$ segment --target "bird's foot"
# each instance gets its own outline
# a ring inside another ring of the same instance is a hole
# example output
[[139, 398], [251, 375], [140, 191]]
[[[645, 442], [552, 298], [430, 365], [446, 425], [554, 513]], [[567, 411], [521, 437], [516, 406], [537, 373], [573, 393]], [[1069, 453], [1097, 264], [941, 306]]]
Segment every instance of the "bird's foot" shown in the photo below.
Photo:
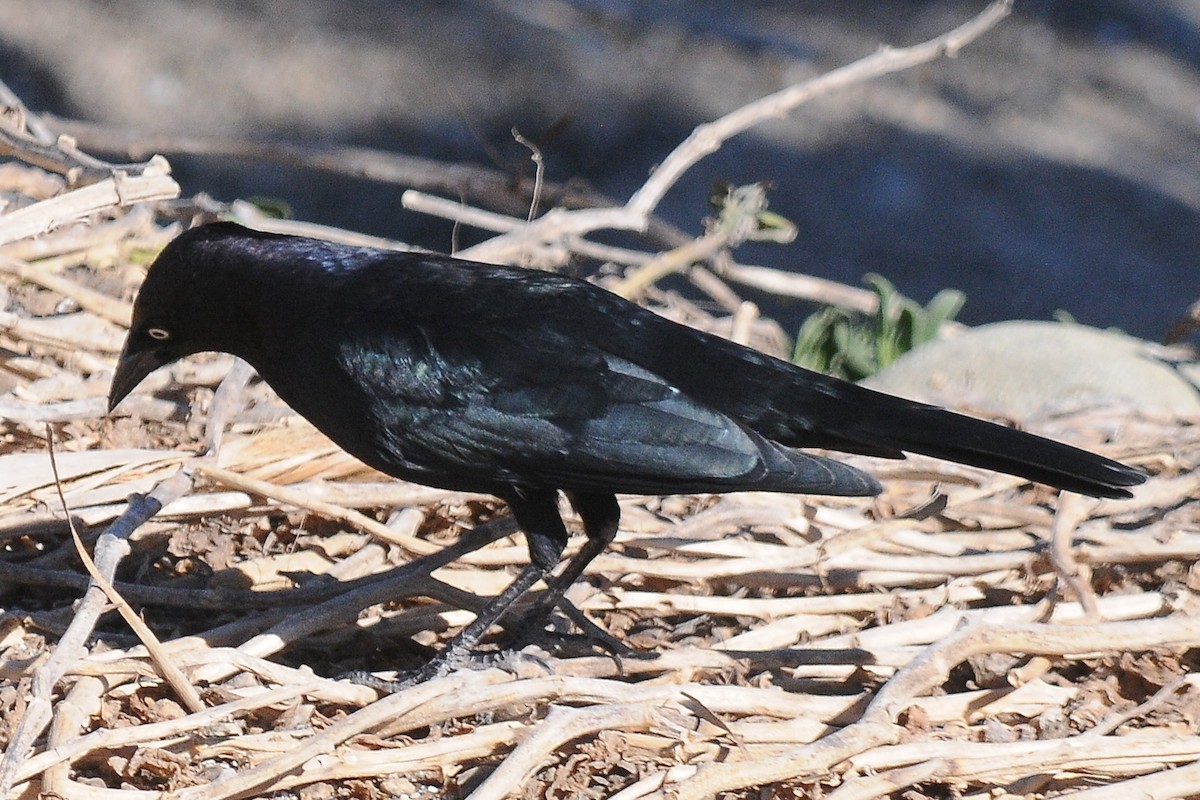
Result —
[[434, 679], [441, 678], [461, 669], [481, 671], [496, 668], [517, 676], [521, 675], [523, 665], [531, 664], [548, 674], [553, 674], [554, 670], [546, 660], [534, 654], [508, 649], [492, 653], [456, 652], [454, 648], [448, 648], [419, 669], [400, 673], [392, 680], [383, 679], [367, 671], [356, 671], [344, 674], [343, 679], [387, 693], [395, 693]]
[[575, 653], [598, 650], [611, 657], [619, 663], [622, 657], [637, 657], [639, 653], [613, 636], [590, 620], [585, 614], [563, 599], [558, 608], [577, 629], [578, 633], [567, 631], [561, 619], [553, 619], [553, 608], [545, 611], [538, 609], [525, 618], [522, 623], [508, 630], [501, 641], [501, 646], [510, 649], [535, 644], [551, 653], [562, 654], [571, 651]]

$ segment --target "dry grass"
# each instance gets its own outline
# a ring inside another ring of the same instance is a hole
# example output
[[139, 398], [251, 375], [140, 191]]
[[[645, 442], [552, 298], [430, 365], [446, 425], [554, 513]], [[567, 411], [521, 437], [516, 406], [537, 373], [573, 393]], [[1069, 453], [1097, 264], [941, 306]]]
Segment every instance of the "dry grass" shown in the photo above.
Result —
[[[335, 678], [351, 669], [404, 670], [422, 662], [526, 561], [525, 545], [495, 500], [396, 482], [359, 465], [294, 416], [258, 383], [240, 392], [225, 357], [194, 358], [150, 379], [113, 417], [105, 414], [105, 392], [143, 264], [179, 229], [162, 199], [174, 193], [159, 160], [114, 171], [17, 119], [0, 143], [36, 164], [0, 164], [0, 284], [8, 298], [0, 318], [0, 748], [0, 784], [12, 798], [406, 797], [921, 797], [1180, 796], [1200, 792], [1200, 622], [1195, 564], [1200, 544], [1200, 421], [1146, 416], [1127, 408], [1091, 408], [1037, 421], [1036, 430], [1147, 468], [1155, 477], [1126, 502], [1084, 500], [1008, 477], [928, 460], [863, 462], [888, 488], [869, 501], [756, 495], [623, 499], [622, 534], [568, 596], [577, 609], [639, 654], [617, 659], [577, 636], [547, 639], [505, 670], [464, 671], [387, 697]], [[694, 267], [687, 276], [729, 313], [712, 318], [675, 296], [645, 291], [664, 313], [771, 349], [779, 335], [714, 274]], [[583, 247], [579, 217], [547, 216], [528, 228], [497, 219], [521, 251], [545, 255], [551, 242]], [[73, 541], [62, 501], [103, 576], [90, 579]], [[140, 634], [114, 608], [120, 596], [149, 624]], [[221, 430], [219, 456], [202, 455]], [[52, 431], [60, 483], [50, 468]]]
[[[364, 468], [293, 417], [260, 385], [224, 437], [218, 462], [201, 457], [204, 420], [227, 359], [195, 359], [143, 388], [129, 413], [104, 416], [107, 380], [143, 261], [171, 235], [143, 205], [4, 246], [6, 322], [0, 494], [4, 615], [0, 624], [0, 743], [8, 748], [16, 784], [10, 796], [121, 797], [356, 796], [586, 797], [879, 795], [999, 792], [1035, 796], [1131, 780], [1179, 781], [1189, 770], [1167, 768], [1200, 760], [1195, 557], [1200, 550], [1200, 429], [1191, 421], [1149, 418], [1123, 409], [1093, 409], [1041, 422], [1039, 430], [1148, 468], [1157, 476], [1126, 503], [1065, 498], [1015, 479], [922, 459], [870, 464], [889, 489], [875, 500], [833, 500], [767, 495], [625, 499], [622, 535], [570, 595], [577, 608], [643, 656], [616, 660], [575, 639], [507, 671], [465, 672], [388, 697], [330, 678], [348, 670], [410, 668], [451, 632], [527, 558], [493, 500], [397, 483]], [[115, 583], [166, 644], [153, 659], [117, 615], [106, 609], [80, 650], [60, 652], [86, 581], [61, 509], [48, 458], [47, 423], [54, 429], [63, 494], [83, 537], [90, 541], [125, 510], [125, 497], [167, 484], [177, 499], [133, 532]], [[40, 170], [9, 166], [0, 189], [36, 198]], [[469, 530], [475, 550], [433, 572], [437, 552]], [[13, 742], [41, 699], [48, 724], [16, 753]], [[36, 685], [55, 653], [63, 675], [43, 699]], [[169, 664], [197, 691], [191, 702], [161, 677]], [[1054, 533], [1075, 543], [1052, 560]]]

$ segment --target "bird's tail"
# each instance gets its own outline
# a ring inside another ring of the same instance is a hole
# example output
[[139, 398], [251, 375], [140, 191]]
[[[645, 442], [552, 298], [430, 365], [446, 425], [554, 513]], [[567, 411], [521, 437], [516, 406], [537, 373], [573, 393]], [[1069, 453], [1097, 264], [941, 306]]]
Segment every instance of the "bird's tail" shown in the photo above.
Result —
[[1145, 482], [1145, 473], [1105, 457], [1029, 433], [977, 419], [936, 407], [883, 394], [852, 385], [842, 398], [836, 415], [842, 424], [832, 429], [827, 426], [818, 436], [806, 436], [806, 446], [823, 446], [887, 456], [911, 452], [1010, 474], [1063, 489], [1097, 497], [1123, 498], [1131, 496], [1127, 488]]
[[840, 496], [869, 496], [877, 494], [882, 490], [880, 483], [872, 476], [856, 468], [836, 460], [810, 454], [766, 440], [760, 440], [759, 447], [765, 466], [765, 474], [751, 485], [743, 485], [735, 488], [765, 491]]

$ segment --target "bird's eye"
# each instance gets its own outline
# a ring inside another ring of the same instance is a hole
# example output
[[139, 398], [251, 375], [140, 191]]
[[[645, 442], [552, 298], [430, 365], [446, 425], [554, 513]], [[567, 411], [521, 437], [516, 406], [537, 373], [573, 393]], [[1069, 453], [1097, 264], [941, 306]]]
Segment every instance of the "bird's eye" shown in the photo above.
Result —
[[153, 339], [162, 341], [170, 338], [170, 333], [167, 329], [159, 327], [152, 327], [147, 329], [147, 334]]

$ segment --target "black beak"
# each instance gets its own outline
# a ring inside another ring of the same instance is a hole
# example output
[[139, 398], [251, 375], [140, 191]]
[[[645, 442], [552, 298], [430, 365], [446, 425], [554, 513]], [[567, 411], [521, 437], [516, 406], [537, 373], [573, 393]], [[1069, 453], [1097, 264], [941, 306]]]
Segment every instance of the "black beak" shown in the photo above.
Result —
[[147, 376], [156, 369], [171, 362], [173, 358], [163, 356], [159, 351], [131, 347], [132, 343], [128, 338], [119, 358], [110, 389], [108, 407], [110, 412]]

